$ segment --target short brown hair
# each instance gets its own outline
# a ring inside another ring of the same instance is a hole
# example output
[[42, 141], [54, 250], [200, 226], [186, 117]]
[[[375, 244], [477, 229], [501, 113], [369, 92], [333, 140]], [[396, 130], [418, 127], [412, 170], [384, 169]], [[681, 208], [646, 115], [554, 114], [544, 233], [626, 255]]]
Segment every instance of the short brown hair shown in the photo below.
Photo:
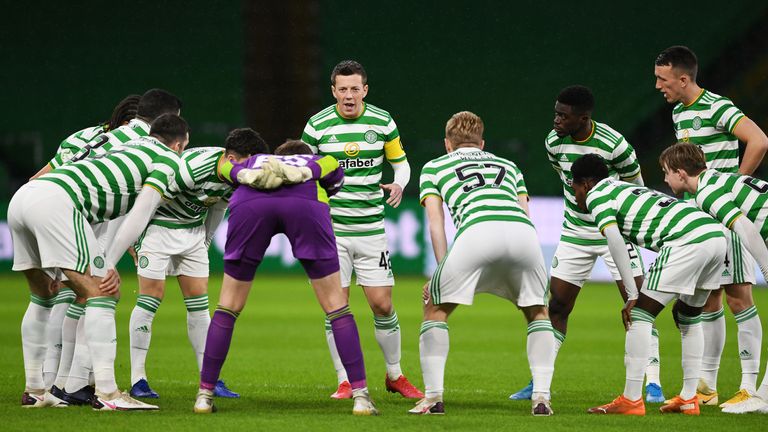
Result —
[[357, 74], [361, 76], [363, 85], [367, 85], [367, 75], [365, 70], [361, 64], [356, 61], [352, 60], [344, 60], [337, 64], [332, 71], [331, 76], [331, 84], [335, 86], [336, 82], [336, 77], [339, 75], [345, 76], [349, 76]]
[[484, 125], [482, 119], [474, 113], [467, 111], [463, 111], [455, 114], [448, 120], [445, 130], [445, 136], [452, 144], [456, 145], [464, 143], [473, 143], [480, 145], [483, 140]]
[[274, 154], [278, 155], [313, 154], [312, 150], [307, 144], [300, 140], [288, 140], [282, 144], [275, 149]]
[[684, 170], [687, 174], [693, 176], [697, 175], [706, 169], [706, 158], [704, 153], [699, 146], [689, 143], [683, 142], [679, 142], [663, 150], [659, 158], [659, 162], [662, 168], [666, 167], [671, 170], [675, 171], [680, 169]]

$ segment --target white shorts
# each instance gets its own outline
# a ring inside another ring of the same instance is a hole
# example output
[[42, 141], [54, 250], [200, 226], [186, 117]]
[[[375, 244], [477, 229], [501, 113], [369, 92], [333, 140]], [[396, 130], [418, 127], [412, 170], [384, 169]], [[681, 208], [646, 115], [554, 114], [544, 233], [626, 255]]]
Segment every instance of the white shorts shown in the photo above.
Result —
[[351, 276], [354, 270], [357, 285], [372, 287], [390, 287], [394, 285], [394, 280], [385, 233], [371, 236], [337, 236], [336, 241], [339, 260], [341, 281], [342, 287], [349, 287], [351, 283]]
[[103, 277], [106, 273], [104, 254], [98, 243], [90, 225], [65, 191], [57, 185], [47, 181], [40, 180], [29, 182], [21, 187], [11, 199], [8, 210], [8, 221], [12, 236], [14, 256], [13, 271], [21, 271], [31, 269], [41, 269], [50, 275], [55, 274], [56, 268], [73, 270], [84, 274], [88, 271], [92, 276]]
[[690, 296], [698, 289], [705, 290], [713, 290], [719, 288], [727, 246], [725, 238], [713, 238], [700, 243], [677, 246], [663, 246], [660, 251], [655, 261], [650, 268], [642, 288], [643, 292], [655, 299], [650, 293], [658, 291], [659, 292]]
[[743, 243], [736, 234], [729, 230], [725, 230], [728, 243], [728, 247], [727, 254], [725, 258], [725, 267], [721, 279], [721, 285], [726, 285], [747, 283], [752, 284], [756, 283], [755, 272], [755, 267], [756, 263], [753, 257], [749, 253]]
[[547, 276], [543, 257], [535, 229], [527, 224], [515, 222], [487, 221], [470, 226], [456, 239], [443, 260], [438, 266], [430, 283], [430, 294], [433, 304], [453, 303], [467, 305], [472, 305], [474, 294], [485, 292], [510, 300], [519, 307], [547, 304]]
[[[560, 240], [552, 261], [550, 275], [569, 283], [581, 287], [588, 280], [598, 257], [602, 257], [614, 280], [622, 280], [611, 255], [607, 245], [580, 245]], [[639, 249], [634, 245], [627, 243], [627, 248], [634, 276], [644, 276], [644, 266]]]
[[148, 279], [165, 280], [166, 276], [172, 276], [209, 277], [209, 266], [208, 249], [205, 244], [205, 229], [202, 225], [197, 227], [173, 229], [155, 225], [149, 225], [135, 245], [138, 258], [137, 274]]

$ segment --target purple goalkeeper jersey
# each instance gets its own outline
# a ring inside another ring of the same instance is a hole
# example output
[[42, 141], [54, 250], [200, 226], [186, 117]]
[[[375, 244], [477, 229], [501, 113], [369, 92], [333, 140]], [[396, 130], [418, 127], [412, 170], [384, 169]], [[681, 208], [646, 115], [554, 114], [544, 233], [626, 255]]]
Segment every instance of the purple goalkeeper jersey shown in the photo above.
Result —
[[230, 200], [230, 207], [234, 207], [239, 203], [253, 199], [286, 197], [301, 198], [322, 202], [328, 204], [328, 198], [338, 192], [343, 184], [344, 172], [336, 159], [330, 156], [306, 155], [290, 155], [282, 156], [266, 154], [259, 154], [251, 157], [242, 163], [226, 163], [221, 171], [222, 177], [227, 181], [238, 186], [237, 175], [239, 171], [245, 168], [253, 169], [261, 166], [269, 157], [273, 157], [288, 165], [300, 167], [307, 166], [312, 172], [312, 178], [304, 183], [284, 186], [273, 190], [259, 190], [250, 187], [237, 187]]

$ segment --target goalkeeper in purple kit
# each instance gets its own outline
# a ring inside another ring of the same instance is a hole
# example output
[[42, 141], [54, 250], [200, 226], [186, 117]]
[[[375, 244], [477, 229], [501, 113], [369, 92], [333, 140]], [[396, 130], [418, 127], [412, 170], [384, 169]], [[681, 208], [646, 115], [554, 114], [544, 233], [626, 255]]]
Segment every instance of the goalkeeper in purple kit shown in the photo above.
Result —
[[354, 402], [353, 415], [378, 415], [377, 411], [368, 394], [363, 358], [357, 327], [348, 305], [348, 301], [341, 287], [338, 257], [327, 198], [340, 190], [345, 174], [332, 156], [300, 155], [277, 156], [259, 153], [241, 164], [226, 163], [218, 173], [224, 180], [238, 186], [230, 201], [230, 215], [224, 257], [224, 275], [219, 303], [211, 321], [207, 337], [199, 390], [194, 407], [196, 413], [214, 412], [213, 391], [229, 348], [236, 319], [244, 306], [256, 271], [273, 236], [282, 232], [289, 239], [294, 255], [305, 269], [322, 308], [330, 319], [338, 350], [352, 386]]

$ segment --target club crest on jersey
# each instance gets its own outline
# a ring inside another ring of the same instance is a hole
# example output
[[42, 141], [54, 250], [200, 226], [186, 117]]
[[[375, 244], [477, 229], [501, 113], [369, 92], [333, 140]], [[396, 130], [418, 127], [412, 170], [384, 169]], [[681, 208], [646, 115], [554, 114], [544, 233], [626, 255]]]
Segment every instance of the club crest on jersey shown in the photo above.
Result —
[[365, 141], [370, 144], [374, 144], [378, 139], [378, 135], [375, 131], [371, 130], [369, 130], [365, 133], [364, 137]]
[[696, 116], [692, 121], [692, 127], [694, 130], [698, 130], [701, 129], [702, 125], [702, 119], [698, 116]]
[[357, 157], [360, 151], [360, 145], [357, 143], [351, 142], [353, 143], [347, 143], [344, 147], [344, 151], [347, 156], [352, 157]]

